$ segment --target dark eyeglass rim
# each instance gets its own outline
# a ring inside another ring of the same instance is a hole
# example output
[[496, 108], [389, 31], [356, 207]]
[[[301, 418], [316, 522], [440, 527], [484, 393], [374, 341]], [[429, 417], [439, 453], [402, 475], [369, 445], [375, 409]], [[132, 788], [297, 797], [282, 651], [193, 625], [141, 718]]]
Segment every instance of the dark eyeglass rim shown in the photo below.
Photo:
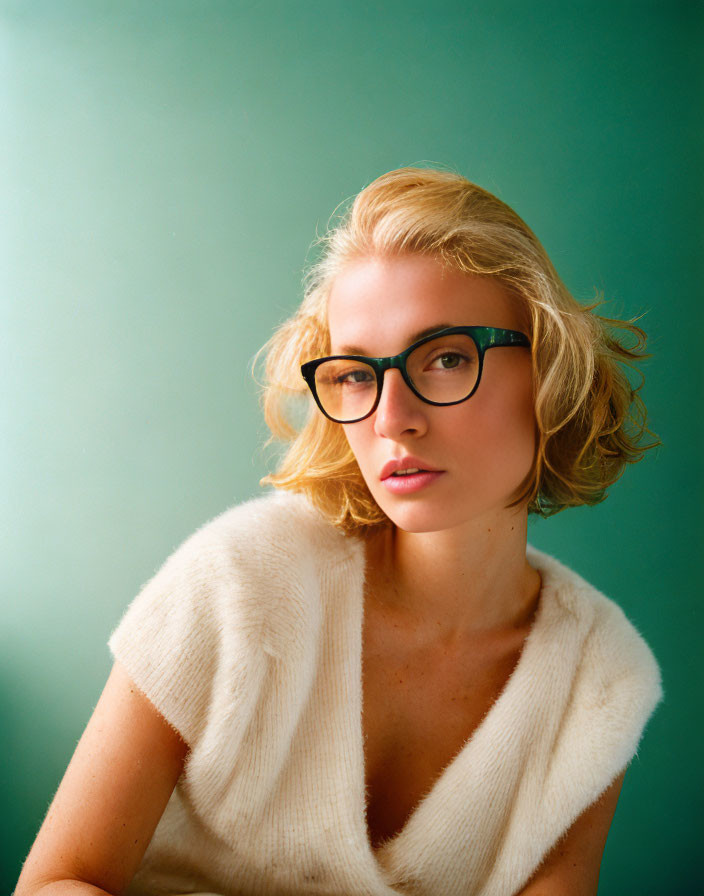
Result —
[[[414, 343], [398, 355], [378, 358], [355, 355], [335, 355], [316, 359], [303, 363], [300, 368], [301, 373], [309, 388], [320, 411], [333, 422], [345, 424], [359, 422], [372, 415], [378, 406], [383, 386], [383, 374], [387, 369], [396, 368], [400, 370], [405, 382], [414, 394], [425, 403], [435, 406], [448, 406], [461, 403], [471, 398], [478, 388], [482, 375], [485, 350], [495, 347], [530, 347], [530, 340], [525, 334], [519, 331], [487, 326], [457, 326], [437, 331]], [[455, 334], [469, 335], [477, 347], [479, 367], [476, 382], [471, 392], [464, 398], [451, 402], [437, 402], [427, 399], [419, 393], [411, 381], [406, 369], [406, 360], [416, 348], [439, 337]], [[320, 364], [332, 360], [355, 360], [366, 364], [375, 370], [377, 385], [377, 394], [371, 410], [367, 414], [352, 420], [338, 420], [325, 411], [318, 396], [315, 381], [315, 371]]]

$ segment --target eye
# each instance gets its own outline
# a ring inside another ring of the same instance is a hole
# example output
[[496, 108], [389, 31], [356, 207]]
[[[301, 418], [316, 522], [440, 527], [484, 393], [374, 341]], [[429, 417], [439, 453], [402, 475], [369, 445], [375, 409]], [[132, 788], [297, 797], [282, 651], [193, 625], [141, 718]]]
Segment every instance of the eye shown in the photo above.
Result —
[[470, 359], [466, 356], [458, 352], [446, 351], [436, 357], [430, 362], [431, 366], [440, 360], [442, 366], [438, 369], [447, 370], [453, 370], [463, 366], [463, 363], [469, 363]]
[[373, 374], [367, 370], [359, 368], [340, 373], [333, 378], [333, 385], [352, 385], [367, 384], [375, 380]]

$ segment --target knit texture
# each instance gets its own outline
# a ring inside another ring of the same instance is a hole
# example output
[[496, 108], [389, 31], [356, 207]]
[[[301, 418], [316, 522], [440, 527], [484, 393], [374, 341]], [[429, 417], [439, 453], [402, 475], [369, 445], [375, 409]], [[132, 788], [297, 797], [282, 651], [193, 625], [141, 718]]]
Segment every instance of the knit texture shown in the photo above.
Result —
[[528, 560], [543, 576], [537, 613], [518, 662], [497, 701], [410, 816], [402, 831], [374, 852], [366, 828], [362, 706], [362, 633], [365, 560], [363, 541], [333, 528], [303, 496], [274, 490], [225, 511], [186, 539], [135, 597], [109, 641], [110, 653], [125, 666], [133, 681], [190, 746], [187, 762], [128, 892], [129, 896], [191, 893], [230, 896], [391, 896], [511, 896], [525, 884], [545, 855], [584, 809], [592, 804], [634, 757], [646, 723], [662, 696], [660, 670], [648, 646], [618, 606], [556, 560], [528, 546]]

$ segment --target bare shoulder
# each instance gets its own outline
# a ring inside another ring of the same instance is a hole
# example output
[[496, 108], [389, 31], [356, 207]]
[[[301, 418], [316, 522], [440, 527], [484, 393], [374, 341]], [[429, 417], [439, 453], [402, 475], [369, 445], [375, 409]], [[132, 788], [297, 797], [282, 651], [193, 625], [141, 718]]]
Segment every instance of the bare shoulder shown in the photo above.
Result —
[[603, 793], [600, 798], [584, 811], [548, 854], [524, 889], [517, 896], [596, 896], [601, 862], [608, 832], [612, 822], [625, 775], [625, 769]]
[[116, 661], [93, 713], [82, 735], [25, 863], [16, 890], [17, 896], [28, 896], [44, 884], [57, 880], [81, 880], [114, 893], [121, 893], [134, 875], [183, 768], [189, 747], [179, 734], [136, 687], [124, 668]]

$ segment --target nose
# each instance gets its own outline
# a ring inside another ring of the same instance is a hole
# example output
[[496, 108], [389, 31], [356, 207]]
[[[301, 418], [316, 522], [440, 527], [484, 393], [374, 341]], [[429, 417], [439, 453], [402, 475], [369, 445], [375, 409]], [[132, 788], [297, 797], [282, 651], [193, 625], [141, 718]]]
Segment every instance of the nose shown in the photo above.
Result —
[[424, 434], [427, 429], [427, 421], [424, 403], [411, 390], [404, 380], [400, 370], [393, 368], [385, 371], [382, 383], [382, 389], [378, 404], [373, 416], [375, 432], [381, 437], [396, 438], [403, 434]]

